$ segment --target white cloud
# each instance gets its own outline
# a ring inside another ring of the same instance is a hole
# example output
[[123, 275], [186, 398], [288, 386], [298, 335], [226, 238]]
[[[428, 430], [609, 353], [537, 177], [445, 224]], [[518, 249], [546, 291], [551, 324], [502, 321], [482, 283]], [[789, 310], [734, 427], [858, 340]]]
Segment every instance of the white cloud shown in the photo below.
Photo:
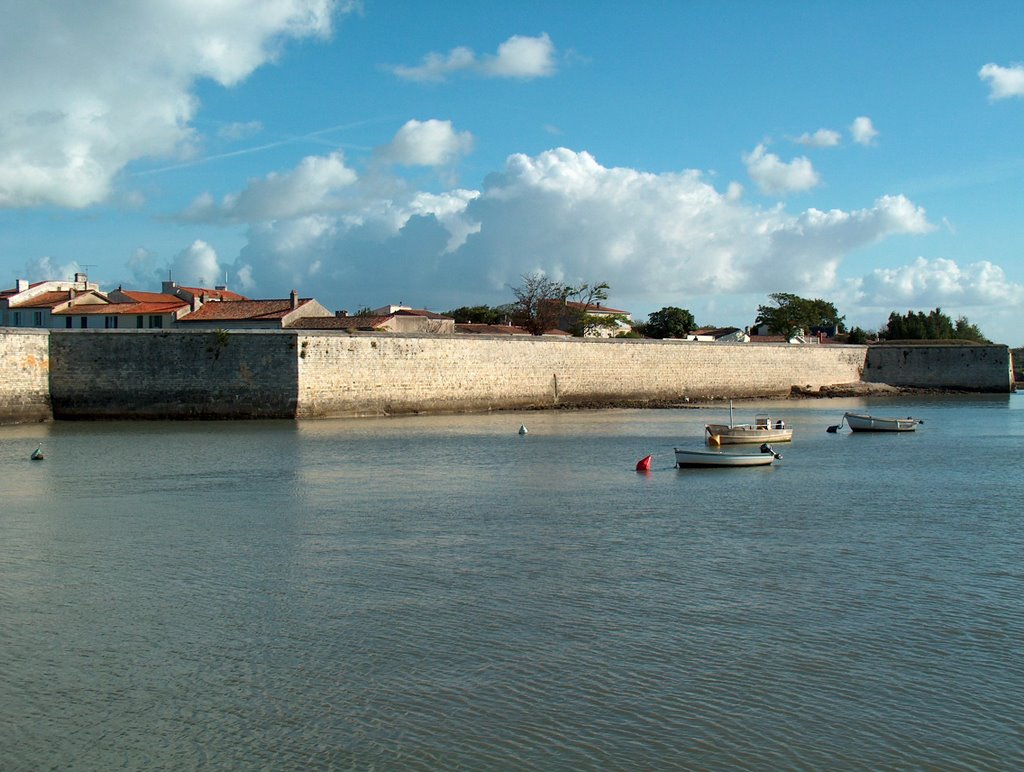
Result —
[[545, 33], [537, 37], [513, 36], [499, 46], [497, 56], [485, 57], [482, 62], [482, 69], [484, 73], [492, 76], [525, 79], [550, 76], [555, 72], [555, 65], [553, 60], [554, 48], [549, 36]]
[[979, 70], [979, 78], [989, 81], [990, 90], [989, 99], [995, 100], [1013, 97], [1024, 97], [1024, 65], [1017, 64], [1007, 68], [989, 62]]
[[272, 173], [260, 180], [254, 180], [240, 193], [225, 196], [219, 206], [208, 193], [200, 195], [183, 215], [185, 219], [199, 221], [253, 222], [294, 217], [331, 208], [337, 208], [336, 194], [352, 185], [357, 179], [356, 172], [346, 166], [341, 151], [325, 156], [311, 156], [304, 158], [294, 170], [283, 174]]
[[175, 256], [169, 269], [174, 281], [183, 286], [194, 286], [211, 287], [221, 283], [224, 271], [218, 260], [216, 252], [210, 245], [203, 241], [198, 239]]
[[796, 143], [815, 148], [821, 148], [834, 147], [840, 144], [841, 137], [839, 133], [833, 130], [821, 128], [812, 134], [805, 133], [794, 139]]
[[456, 132], [450, 121], [431, 119], [426, 121], [410, 120], [401, 127], [390, 144], [381, 150], [382, 157], [394, 163], [410, 166], [440, 166], [449, 164], [472, 149], [474, 137], [468, 132]]
[[29, 261], [26, 265], [23, 277], [32, 282], [57, 279], [70, 280], [74, 278], [75, 274], [82, 270], [78, 262], [74, 260], [59, 263], [49, 256], [42, 256]]
[[468, 47], [456, 47], [446, 54], [428, 53], [418, 66], [394, 66], [389, 69], [398, 77], [408, 80], [427, 82], [442, 82], [450, 75], [461, 72], [489, 77], [528, 79], [553, 75], [556, 70], [554, 58], [555, 48], [549, 36], [545, 33], [535, 37], [515, 35], [499, 45], [497, 54], [479, 57]]
[[588, 153], [559, 148], [534, 156], [512, 155], [502, 171], [489, 175], [483, 189], [429, 193], [392, 186], [384, 198], [364, 178], [353, 183], [351, 206], [338, 210], [329, 194], [316, 212], [253, 224], [233, 272], [253, 296], [277, 296], [282, 286], [295, 286], [332, 307], [378, 305], [396, 297], [440, 310], [476, 302], [508, 302], [508, 288], [524, 273], [537, 268], [566, 281], [609, 281], [617, 298], [651, 303], [741, 292], [756, 296], [749, 313], [772, 291], [823, 292], [834, 286], [837, 269], [849, 252], [896, 235], [925, 233], [932, 228], [924, 211], [902, 196], [883, 196], [865, 209], [786, 213], [780, 206], [765, 209], [744, 203], [740, 186], [731, 185], [721, 194], [697, 171], [654, 174], [627, 168], [603, 167]]
[[166, 269], [158, 263], [157, 256], [151, 251], [141, 247], [134, 249], [128, 260], [128, 267], [135, 286], [146, 288], [156, 285], [166, 277]]
[[801, 156], [787, 163], [782, 161], [777, 155], [767, 152], [764, 144], [759, 144], [752, 152], [743, 157], [748, 174], [762, 192], [771, 195], [783, 195], [810, 189], [820, 184], [820, 179], [811, 162], [808, 158]]
[[874, 127], [870, 118], [866, 116], [858, 116], [852, 123], [849, 129], [854, 142], [865, 146], [873, 145], [879, 133]]
[[1008, 281], [1003, 269], [987, 261], [982, 261], [961, 267], [955, 261], [941, 258], [930, 261], [919, 256], [912, 264], [889, 269], [877, 269], [856, 282], [857, 299], [862, 305], [896, 310], [907, 309], [928, 309], [950, 306], [960, 308], [1019, 305], [1024, 304], [1024, 286]]
[[197, 79], [209, 78], [224, 86], [234, 85], [262, 65], [277, 58], [285, 39], [329, 35], [337, 4], [331, 0], [268, 0], [259, 3], [188, 0], [131, 3], [98, 0], [94, 2], [61, 4], [59, 14], [47, 3], [6, 4], [0, 35], [0, 71], [4, 72], [4, 85], [0, 92], [0, 207], [22, 207], [49, 204], [80, 209], [108, 198], [116, 175], [133, 160], [183, 153], [196, 138], [189, 124], [198, 107], [193, 91]]

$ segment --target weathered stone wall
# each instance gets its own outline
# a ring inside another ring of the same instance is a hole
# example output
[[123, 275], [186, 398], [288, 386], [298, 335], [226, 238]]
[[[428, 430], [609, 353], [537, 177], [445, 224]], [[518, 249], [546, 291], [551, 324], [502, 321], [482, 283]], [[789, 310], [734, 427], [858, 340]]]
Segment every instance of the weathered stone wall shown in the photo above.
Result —
[[1013, 390], [1012, 358], [1006, 345], [947, 345], [935, 344], [902, 346], [885, 344], [869, 346], [867, 353], [863, 381], [909, 387], [958, 389], [991, 392], [1007, 392]]
[[0, 329], [0, 423], [5, 424], [46, 420], [52, 417], [49, 394], [49, 338], [47, 330], [24, 330]]
[[0, 422], [61, 418], [281, 418], [343, 416], [653, 402], [689, 399], [786, 395], [795, 386], [811, 391], [826, 386], [864, 381], [899, 385], [1004, 392], [1012, 388], [1009, 351], [1003, 346], [818, 346], [726, 344], [663, 341], [356, 333], [324, 331], [21, 330], [0, 332]]
[[51, 335], [51, 399], [55, 418], [168, 418], [172, 419], [293, 418], [296, 410], [297, 362], [295, 335], [262, 331], [52, 330]]
[[794, 385], [811, 388], [859, 381], [866, 348], [859, 346], [734, 345], [634, 340], [474, 336], [356, 335], [310, 331], [299, 336], [299, 417], [311, 417], [478, 410], [526, 407], [712, 397], [766, 396], [788, 394]]

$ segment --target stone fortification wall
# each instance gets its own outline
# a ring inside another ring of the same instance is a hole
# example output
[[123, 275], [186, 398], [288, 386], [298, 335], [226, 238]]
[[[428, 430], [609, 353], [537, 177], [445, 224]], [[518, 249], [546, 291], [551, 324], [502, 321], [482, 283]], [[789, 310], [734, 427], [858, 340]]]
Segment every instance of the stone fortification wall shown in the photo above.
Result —
[[886, 345], [871, 345], [867, 352], [863, 381], [909, 387], [958, 389], [991, 392], [1007, 392], [1013, 390], [1012, 358], [1006, 345]]
[[51, 398], [55, 418], [169, 418], [174, 419], [293, 418], [296, 410], [297, 360], [295, 336], [261, 331], [51, 330]]
[[46, 420], [52, 417], [49, 390], [49, 361], [48, 330], [24, 330], [0, 329], [0, 404], [0, 423], [16, 423]]
[[787, 395], [794, 385], [814, 389], [822, 386], [859, 381], [866, 349], [861, 346], [813, 346], [722, 344], [634, 340], [600, 340], [565, 338], [351, 334], [310, 331], [299, 336], [299, 372], [298, 417], [316, 417], [475, 410], [691, 398]]
[[762, 345], [633, 340], [385, 334], [306, 331], [0, 330], [0, 422], [61, 418], [281, 418], [344, 416], [654, 402], [703, 398], [786, 395], [795, 386], [808, 391], [862, 380], [904, 386], [1006, 391], [1012, 388], [1010, 356], [1005, 346], [892, 346]]

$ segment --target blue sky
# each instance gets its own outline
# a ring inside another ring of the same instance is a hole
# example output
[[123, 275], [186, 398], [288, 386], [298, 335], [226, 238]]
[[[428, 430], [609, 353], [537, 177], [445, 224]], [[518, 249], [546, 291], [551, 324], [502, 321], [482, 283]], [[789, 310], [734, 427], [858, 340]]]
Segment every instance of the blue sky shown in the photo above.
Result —
[[524, 274], [539, 271], [566, 283], [609, 282], [609, 303], [641, 319], [666, 305], [688, 308], [700, 324], [746, 326], [773, 291], [831, 300], [851, 325], [879, 329], [891, 313], [941, 308], [953, 318], [965, 316], [996, 342], [1022, 346], [1024, 310], [1024, 4], [1017, 2], [515, 2], [332, 2], [328, 0], [164, 0], [46, 4], [0, 0], [5, 20], [0, 35], [0, 261], [8, 279], [63, 278], [83, 269], [102, 286], [154, 290], [169, 276], [183, 284], [224, 284], [253, 298], [284, 297], [293, 288], [335, 310], [401, 303], [443, 312], [456, 306], [506, 303]]

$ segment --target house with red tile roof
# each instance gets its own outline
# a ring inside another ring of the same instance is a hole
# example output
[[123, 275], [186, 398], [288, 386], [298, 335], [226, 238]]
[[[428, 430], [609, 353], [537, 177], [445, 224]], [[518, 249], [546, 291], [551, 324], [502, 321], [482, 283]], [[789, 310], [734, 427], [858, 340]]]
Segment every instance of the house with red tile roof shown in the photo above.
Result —
[[312, 298], [299, 298], [294, 289], [289, 298], [261, 300], [241, 299], [212, 299], [208, 296], [192, 297], [199, 302], [198, 307], [177, 319], [176, 326], [184, 328], [209, 329], [280, 329], [290, 327], [300, 319], [313, 317], [320, 318], [332, 318], [333, 313]]
[[[73, 280], [48, 280], [32, 283], [20, 278], [16, 282], [15, 287], [0, 291], [0, 325], [15, 327], [37, 327], [50, 328], [54, 326], [53, 312], [76, 299], [80, 302], [103, 302], [94, 298], [99, 289], [98, 283], [89, 282], [85, 273], [76, 273]], [[64, 326], [63, 321], [57, 326]]]
[[191, 304], [195, 302], [204, 303], [208, 301], [229, 301], [250, 300], [246, 296], [227, 290], [226, 286], [216, 286], [212, 288], [182, 286], [173, 281], [164, 281], [162, 284], [161, 293], [167, 295], [175, 295], [185, 300]]
[[631, 312], [602, 305], [601, 303], [585, 303], [573, 301], [564, 301], [553, 299], [540, 302], [549, 303], [556, 303], [562, 306], [558, 326], [562, 330], [569, 331], [577, 324], [581, 316], [586, 316], [616, 321], [614, 326], [598, 326], [587, 330], [587, 337], [612, 337], [628, 333], [632, 330], [632, 319]]
[[56, 327], [91, 329], [161, 329], [173, 326], [176, 319], [191, 310], [189, 303], [182, 298], [169, 294], [124, 290], [120, 287], [111, 292], [99, 295], [102, 301], [90, 304], [75, 302], [53, 312]]
[[287, 326], [292, 329], [324, 329], [411, 333], [452, 334], [455, 330], [454, 320], [441, 314], [425, 310], [402, 307], [386, 306], [369, 314], [348, 316], [347, 312], [339, 312], [331, 318], [321, 317], [305, 317]]

